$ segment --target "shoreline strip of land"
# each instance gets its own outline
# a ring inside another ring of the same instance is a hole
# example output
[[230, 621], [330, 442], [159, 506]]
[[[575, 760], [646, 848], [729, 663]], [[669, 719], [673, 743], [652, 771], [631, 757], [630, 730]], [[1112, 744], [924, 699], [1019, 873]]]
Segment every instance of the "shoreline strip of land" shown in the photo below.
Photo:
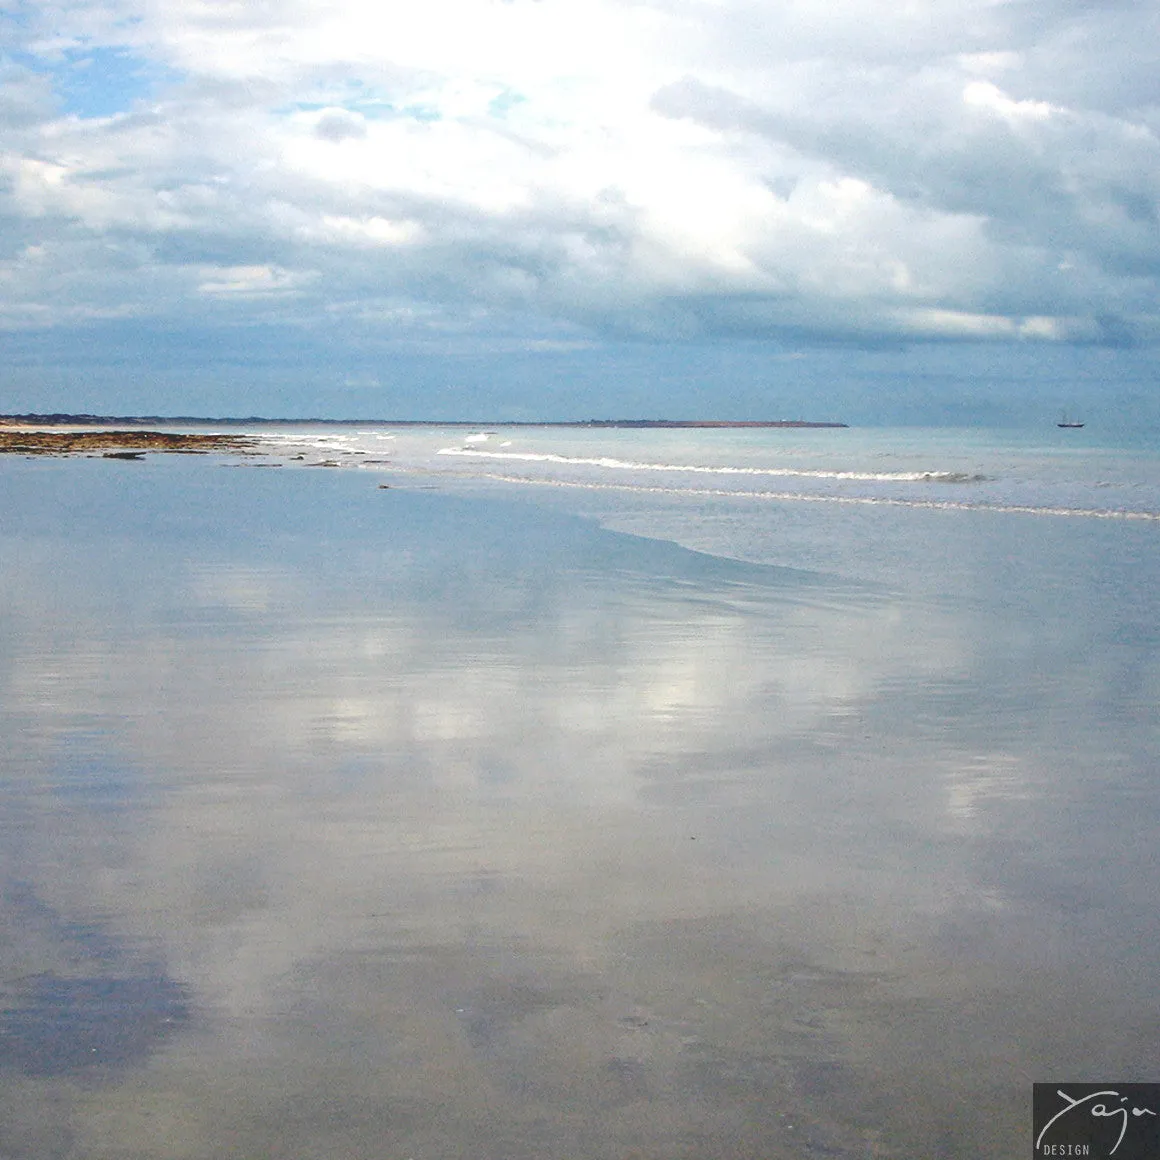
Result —
[[699, 429], [710, 428], [733, 429], [757, 428], [846, 428], [847, 424], [839, 422], [798, 420], [633, 419], [541, 420], [466, 420], [353, 418], [349, 419], [293, 419], [260, 417], [256, 416], [221, 418], [182, 416], [108, 416], [54, 413], [10, 415], [0, 416], [0, 427], [21, 428], [70, 426], [87, 428], [161, 426], [332, 426], [358, 424], [399, 427], [504, 428], [528, 428]]
[[249, 452], [257, 446], [257, 441], [239, 435], [176, 433], [141, 430], [90, 430], [48, 431], [33, 429], [0, 429], [0, 453], [35, 455], [65, 455], [93, 452], [112, 458], [141, 458], [145, 452], [206, 453], [216, 451]]

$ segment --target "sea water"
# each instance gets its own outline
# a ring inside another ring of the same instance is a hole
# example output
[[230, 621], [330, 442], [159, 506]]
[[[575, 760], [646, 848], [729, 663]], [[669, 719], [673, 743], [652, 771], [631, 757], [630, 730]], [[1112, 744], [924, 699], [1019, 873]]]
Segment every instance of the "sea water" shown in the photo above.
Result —
[[[697, 511], [733, 512], [750, 525], [746, 558], [800, 563], [775, 534], [762, 540], [763, 531], [789, 522], [813, 522], [839, 559], [846, 548], [867, 547], [827, 535], [826, 520], [853, 518], [830, 509], [887, 508], [1154, 523], [1160, 519], [1160, 451], [1144, 432], [1125, 437], [1092, 430], [980, 431], [949, 429], [820, 428], [648, 429], [534, 427], [486, 429], [353, 426], [265, 431], [269, 445], [284, 448], [286, 461], [340, 464], [481, 490], [492, 486], [578, 511], [597, 512], [619, 526], [638, 510], [640, 531], [729, 555], [738, 548], [694, 516]], [[579, 494], [549, 496], [549, 490]]]
[[1160, 473], [1156, 451], [1074, 432], [422, 428], [361, 425], [256, 428], [261, 455], [0, 461], [0, 734], [4, 739], [0, 816], [0, 1154], [16, 1157], [908, 1157], [1012, 1156], [1029, 1147], [1032, 1081], [1158, 1079], [1157, 704], [1160, 699]]

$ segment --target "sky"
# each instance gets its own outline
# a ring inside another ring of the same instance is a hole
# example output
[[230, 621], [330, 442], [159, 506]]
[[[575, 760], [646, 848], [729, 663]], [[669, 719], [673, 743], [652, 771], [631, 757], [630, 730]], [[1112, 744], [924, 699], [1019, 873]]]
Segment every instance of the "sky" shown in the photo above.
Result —
[[1160, 227], [1160, 5], [1119, 0], [535, 0], [427, 0], [421, 5], [355, 0], [0, 0], [0, 411], [414, 418], [797, 417], [868, 422], [1032, 423], [1069, 406], [1160, 422]]

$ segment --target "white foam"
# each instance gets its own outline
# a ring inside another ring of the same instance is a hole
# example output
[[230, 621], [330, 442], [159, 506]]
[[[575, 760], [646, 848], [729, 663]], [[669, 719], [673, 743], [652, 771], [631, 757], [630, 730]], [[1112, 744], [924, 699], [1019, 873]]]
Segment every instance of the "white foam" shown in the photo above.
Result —
[[447, 447], [436, 452], [441, 455], [559, 464], [569, 466], [591, 466], [617, 470], [625, 470], [725, 475], [761, 476], [885, 482], [980, 482], [984, 476], [942, 471], [876, 472], [790, 468], [692, 465], [628, 461], [607, 457], [573, 457], [550, 453], [492, 451], [462, 447]]
[[794, 492], [752, 491], [700, 488], [674, 488], [626, 484], [558, 480], [487, 473], [479, 478], [507, 483], [593, 490], [609, 490], [669, 495], [748, 499], [754, 500], [885, 506], [990, 513], [1004, 513], [1160, 522], [1160, 512], [1116, 509], [1094, 509], [1045, 506], [925, 500], [888, 497], [837, 495], [822, 495]]

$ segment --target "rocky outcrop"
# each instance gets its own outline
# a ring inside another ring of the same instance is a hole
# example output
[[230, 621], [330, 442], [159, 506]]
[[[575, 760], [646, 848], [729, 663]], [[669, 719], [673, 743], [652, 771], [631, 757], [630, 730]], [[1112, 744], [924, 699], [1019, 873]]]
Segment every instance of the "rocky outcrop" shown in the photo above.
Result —
[[110, 458], [126, 458], [135, 457], [146, 451], [197, 453], [212, 451], [242, 451], [254, 448], [257, 441], [243, 436], [216, 434], [173, 433], [143, 430], [114, 431], [100, 430], [68, 431], [51, 431], [10, 429], [0, 431], [0, 452], [34, 455], [61, 455], [91, 452], [99, 452]]

